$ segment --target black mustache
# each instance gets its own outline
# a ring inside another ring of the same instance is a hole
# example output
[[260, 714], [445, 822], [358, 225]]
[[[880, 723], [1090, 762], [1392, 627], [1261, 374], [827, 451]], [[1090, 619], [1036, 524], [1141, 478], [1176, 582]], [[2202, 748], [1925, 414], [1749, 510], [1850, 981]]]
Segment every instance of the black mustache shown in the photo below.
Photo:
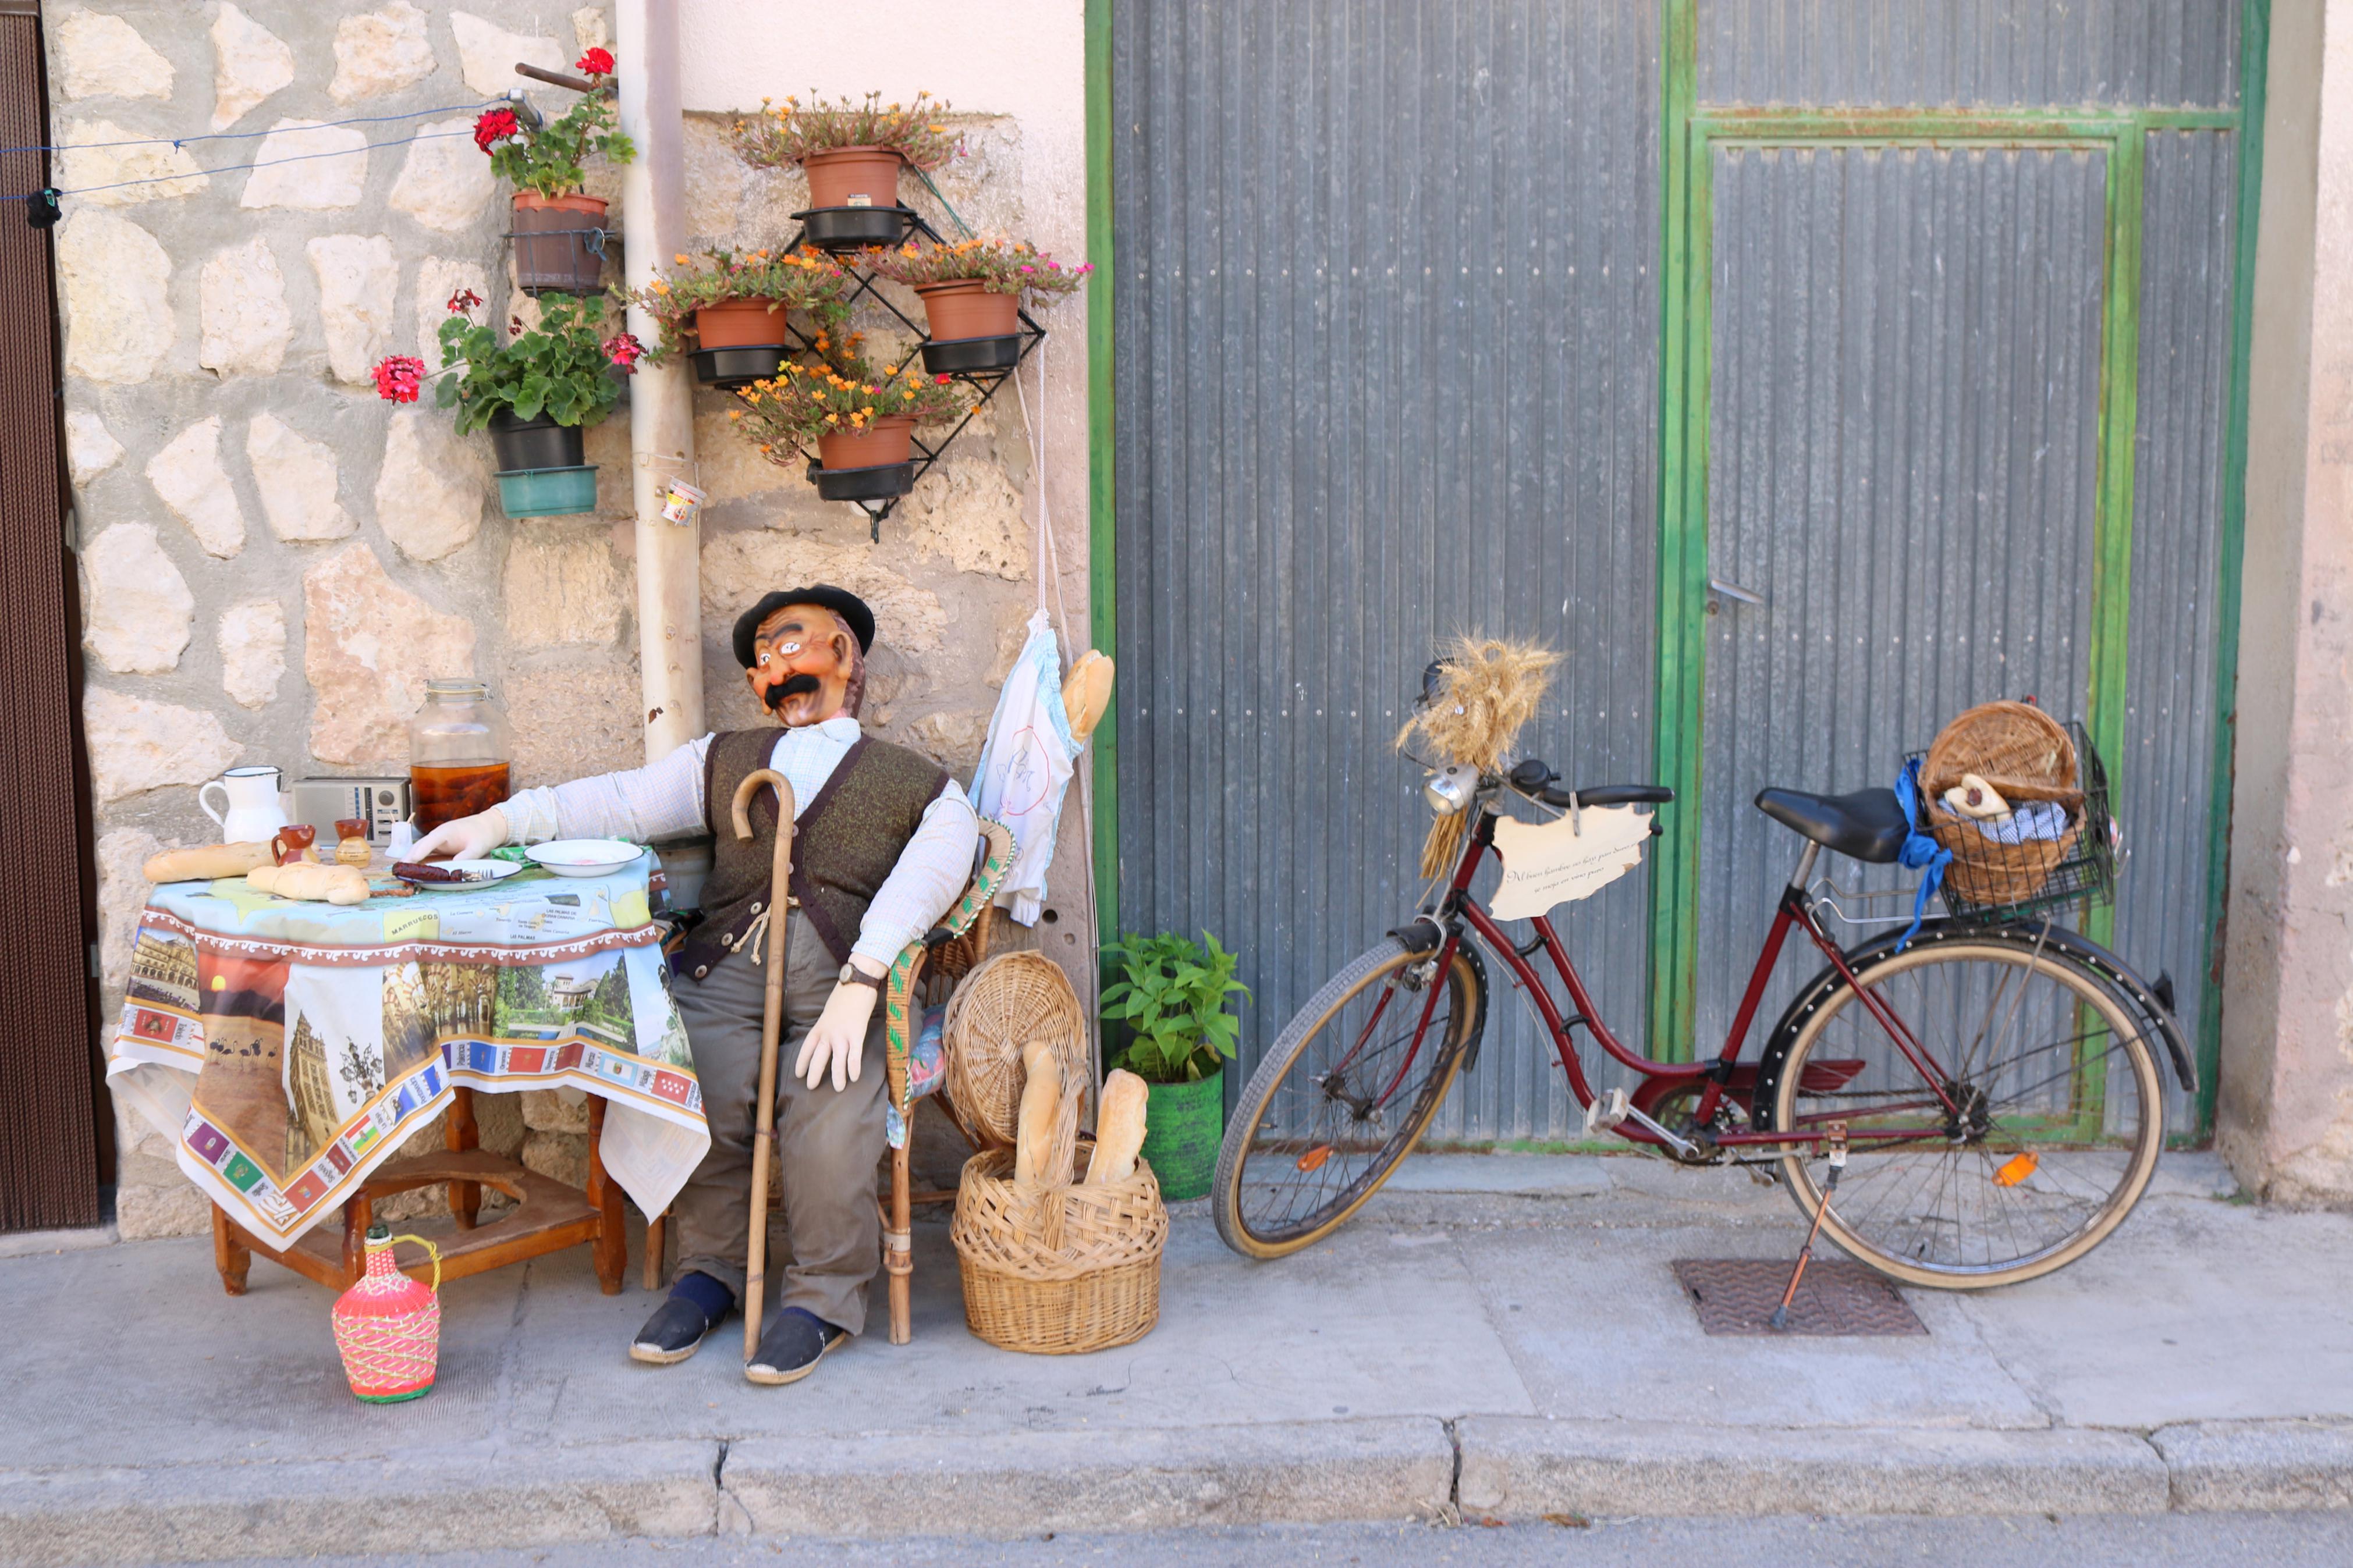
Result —
[[768, 689], [763, 698], [765, 704], [773, 710], [779, 707], [786, 700], [797, 696], [818, 692], [822, 689], [821, 682], [814, 676], [805, 673], [798, 673]]

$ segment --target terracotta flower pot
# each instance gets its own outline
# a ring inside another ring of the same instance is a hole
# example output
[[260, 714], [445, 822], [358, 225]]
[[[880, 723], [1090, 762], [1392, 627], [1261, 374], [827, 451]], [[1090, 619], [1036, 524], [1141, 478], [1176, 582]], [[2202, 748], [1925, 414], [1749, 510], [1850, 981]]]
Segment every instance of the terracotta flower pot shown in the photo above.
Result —
[[871, 430], [819, 437], [819, 467], [826, 469], [871, 468], [910, 461], [913, 455], [912, 433], [915, 420], [906, 416], [884, 416], [874, 420]]
[[890, 208], [898, 205], [897, 178], [903, 160], [895, 150], [872, 146], [849, 146], [812, 153], [802, 162], [809, 186], [811, 208], [823, 208], [861, 205]]
[[786, 313], [772, 300], [762, 298], [730, 300], [696, 310], [696, 329], [702, 350], [780, 344], [785, 341]]
[[534, 296], [545, 290], [583, 295], [598, 289], [603, 263], [602, 246], [597, 235], [605, 229], [607, 201], [577, 194], [549, 198], [532, 192], [519, 192], [512, 198], [517, 285]]
[[1008, 336], [1018, 332], [1018, 295], [992, 291], [976, 279], [959, 280], [915, 286], [926, 309], [929, 334], [935, 342]]

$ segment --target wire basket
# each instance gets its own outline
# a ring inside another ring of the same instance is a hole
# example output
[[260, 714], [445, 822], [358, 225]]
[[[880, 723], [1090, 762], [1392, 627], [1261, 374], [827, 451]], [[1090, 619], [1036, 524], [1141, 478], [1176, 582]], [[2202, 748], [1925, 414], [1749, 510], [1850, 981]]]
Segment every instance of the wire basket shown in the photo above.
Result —
[[[2104, 764], [2080, 721], [2057, 721], [2023, 703], [1996, 703], [1971, 710], [1951, 723], [1926, 752], [1912, 754], [1921, 760], [1921, 827], [1953, 857], [1943, 874], [1940, 891], [1947, 909], [1955, 918], [2002, 921], [2078, 904], [2087, 910], [2114, 902], [2116, 838]], [[1986, 779], [2018, 808], [2010, 816], [1981, 822], [1951, 810], [1941, 798], [1968, 773]], [[2057, 814], [2054, 834], [2033, 821], [2033, 816]]]

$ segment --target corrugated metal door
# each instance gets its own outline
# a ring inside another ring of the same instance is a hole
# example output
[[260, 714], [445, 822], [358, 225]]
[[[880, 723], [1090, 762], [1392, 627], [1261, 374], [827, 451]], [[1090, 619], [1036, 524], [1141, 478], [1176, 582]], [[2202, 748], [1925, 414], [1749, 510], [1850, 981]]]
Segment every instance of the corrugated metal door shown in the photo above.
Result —
[[[1434, 643], [1462, 627], [1547, 639], [1572, 656], [1527, 743], [1587, 783], [1649, 778], [1654, 722], [1660, 16], [1655, 5], [1560, 5], [1546, 0], [1240, 0], [1212, 5], [1117, 0], [1112, 19], [1116, 331], [1119, 921], [1124, 931], [1211, 931], [1245, 956], [1244, 1069], [1323, 978], [1412, 910], [1414, 851], [1427, 824], [1415, 770], [1389, 749]], [[1521, 1009], [1499, 994], [1481, 1067], [1460, 1086], [1432, 1136], [1467, 1140], [1559, 1135], [1575, 1110]], [[1643, 1010], [1646, 889], [1631, 878], [1568, 921], [1613, 1021], [1635, 1034]]]

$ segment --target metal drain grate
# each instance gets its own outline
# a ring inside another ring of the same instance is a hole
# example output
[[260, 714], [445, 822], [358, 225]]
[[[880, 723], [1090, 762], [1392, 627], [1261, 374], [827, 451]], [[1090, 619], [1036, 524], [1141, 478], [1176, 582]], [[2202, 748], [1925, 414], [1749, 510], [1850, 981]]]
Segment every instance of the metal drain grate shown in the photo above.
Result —
[[1776, 1331], [1768, 1323], [1788, 1284], [1794, 1259], [1718, 1258], [1678, 1259], [1672, 1263], [1674, 1273], [1694, 1306], [1704, 1331], [1710, 1335], [1793, 1335], [1834, 1336], [1925, 1335], [1927, 1330], [1888, 1280], [1859, 1264], [1817, 1258], [1808, 1268], [1792, 1303], [1787, 1328]]

